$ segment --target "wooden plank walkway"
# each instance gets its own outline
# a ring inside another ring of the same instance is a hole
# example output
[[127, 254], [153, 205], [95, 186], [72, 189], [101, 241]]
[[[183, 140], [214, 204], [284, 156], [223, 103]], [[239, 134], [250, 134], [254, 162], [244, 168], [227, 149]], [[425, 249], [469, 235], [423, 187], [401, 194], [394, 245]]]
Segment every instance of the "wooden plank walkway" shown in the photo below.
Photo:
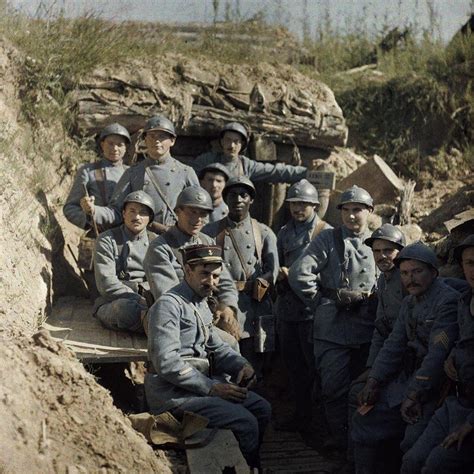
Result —
[[46, 321], [42, 327], [50, 331], [52, 337], [63, 342], [66, 346], [73, 350], [79, 359], [85, 363], [103, 363], [141, 361], [147, 361], [147, 341], [145, 336], [136, 335], [126, 332], [115, 331], [104, 328], [97, 319], [92, 316], [92, 303], [86, 299], [74, 297], [65, 297], [59, 299], [53, 308], [51, 316]]
[[304, 473], [321, 474], [336, 473], [340, 471], [343, 463], [340, 461], [329, 460], [315, 450], [307, 446], [299, 434], [292, 432], [276, 431], [270, 426], [267, 431], [261, 449], [261, 461], [263, 472], [267, 474], [281, 474]]

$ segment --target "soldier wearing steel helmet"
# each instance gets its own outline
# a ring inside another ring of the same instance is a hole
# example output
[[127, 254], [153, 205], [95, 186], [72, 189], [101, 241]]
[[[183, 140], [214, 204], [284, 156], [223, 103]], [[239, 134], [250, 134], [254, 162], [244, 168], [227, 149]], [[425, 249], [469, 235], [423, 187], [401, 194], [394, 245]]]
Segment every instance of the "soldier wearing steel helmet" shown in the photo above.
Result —
[[97, 224], [118, 225], [121, 221], [120, 210], [124, 199], [128, 193], [138, 190], [143, 190], [149, 194], [153, 200], [155, 207], [155, 216], [150, 228], [157, 233], [161, 233], [165, 231], [176, 222], [176, 216], [174, 210], [177, 195], [186, 187], [199, 184], [196, 174], [192, 168], [181, 163], [170, 155], [170, 150], [175, 142], [177, 136], [173, 123], [164, 116], [154, 116], [147, 121], [143, 130], [143, 137], [146, 148], [145, 159], [126, 171], [118, 182], [108, 208], [96, 209], [95, 216]]
[[246, 176], [255, 182], [267, 182], [271, 183], [284, 182], [292, 183], [298, 181], [306, 176], [307, 169], [302, 166], [293, 166], [282, 163], [275, 164], [258, 162], [239, 153], [243, 152], [248, 144], [249, 136], [247, 129], [240, 123], [236, 122], [229, 122], [222, 129], [219, 136], [219, 142], [221, 147], [221, 151], [211, 151], [198, 156], [191, 164], [198, 173], [207, 165], [214, 163], [220, 163], [226, 166], [231, 177]]
[[229, 178], [223, 193], [223, 197], [229, 208], [228, 216], [205, 227], [204, 232], [213, 238], [223, 249], [223, 259], [230, 274], [235, 282], [238, 292], [238, 316], [241, 334], [240, 343], [241, 352], [252, 364], [256, 371], [258, 379], [262, 377], [262, 373], [265, 348], [258, 348], [259, 326], [259, 317], [267, 315], [271, 317], [272, 313], [272, 306], [269, 289], [275, 282], [279, 268], [276, 244], [276, 238], [272, 230], [265, 225], [250, 217], [250, 207], [256, 195], [255, 187], [251, 181], [244, 176]]
[[[182, 257], [182, 252], [188, 245], [202, 244], [211, 245], [215, 243], [213, 239], [201, 231], [213, 209], [211, 197], [208, 192], [199, 186], [191, 186], [186, 188], [178, 195], [175, 210], [177, 217], [177, 223], [166, 232], [155, 239], [148, 249], [144, 263], [144, 267], [153, 297], [157, 300], [162, 294], [183, 280], [184, 276], [184, 267]], [[213, 295], [214, 299], [213, 311], [217, 325], [234, 337], [239, 337], [238, 325], [236, 321], [237, 293], [235, 286], [228, 272], [225, 268], [220, 279], [217, 293]], [[236, 341], [225, 337], [227, 343], [236, 346]]]
[[280, 230], [277, 235], [277, 244], [280, 267], [277, 283], [277, 296], [274, 309], [277, 320], [278, 335], [282, 357], [288, 370], [292, 400], [294, 404], [294, 411], [287, 420], [283, 420], [277, 425], [278, 429], [293, 431], [311, 427], [311, 398], [315, 374], [313, 338], [313, 314], [294, 293], [288, 283], [288, 272], [290, 267], [302, 254], [309, 244], [322, 230], [332, 227], [320, 219], [317, 214], [320, 204], [318, 193], [315, 187], [304, 178], [290, 187], [285, 201], [289, 204], [291, 218]]
[[128, 166], [123, 164], [123, 158], [131, 141], [128, 130], [116, 122], [105, 127], [99, 134], [97, 138], [97, 143], [100, 159], [94, 163], [89, 163], [81, 166], [76, 174], [73, 185], [63, 208], [64, 216], [72, 223], [82, 229], [91, 229], [95, 207], [108, 205], [116, 185]]
[[344, 448], [347, 442], [347, 416], [348, 412], [347, 399], [351, 381], [363, 372], [374, 327], [374, 316], [372, 308], [373, 294], [376, 282], [376, 269], [371, 249], [364, 242], [370, 235], [367, 224], [369, 215], [373, 210], [373, 199], [367, 191], [354, 185], [342, 193], [338, 207], [341, 211], [343, 225], [336, 229], [326, 229], [313, 239], [299, 259], [290, 267], [289, 282], [294, 292], [314, 314], [313, 332], [316, 365], [321, 381], [321, 396], [330, 432], [326, 442], [328, 448]]
[[399, 267], [402, 283], [408, 294], [404, 299], [393, 329], [376, 357], [363, 390], [359, 394], [358, 398], [360, 407], [352, 419], [352, 434], [356, 472], [377, 473], [383, 470], [377, 463], [377, 453], [382, 445], [389, 440], [403, 438], [400, 447], [404, 453], [411, 448], [426, 427], [436, 407], [444, 378], [443, 363], [458, 336], [457, 311], [458, 292], [444, 283], [438, 276], [438, 265], [436, 256], [430, 248], [419, 241], [402, 249], [395, 260], [395, 264]]
[[116, 330], [127, 330], [133, 332], [143, 332], [142, 320], [148, 308], [144, 293], [149, 290], [143, 266], [144, 257], [151, 241], [157, 236], [148, 231], [147, 227], [152, 220], [155, 211], [153, 199], [143, 191], [135, 191], [125, 196], [122, 213], [123, 224], [101, 233], [97, 240], [94, 255], [94, 265], [95, 277], [100, 296], [96, 299], [93, 312], [105, 327]]
[[213, 210], [209, 217], [209, 223], [215, 222], [225, 217], [228, 213], [228, 208], [223, 198], [222, 193], [226, 184], [230, 177], [227, 169], [222, 163], [213, 163], [202, 168], [199, 173], [199, 179], [202, 187], [208, 191], [212, 199], [213, 206]]

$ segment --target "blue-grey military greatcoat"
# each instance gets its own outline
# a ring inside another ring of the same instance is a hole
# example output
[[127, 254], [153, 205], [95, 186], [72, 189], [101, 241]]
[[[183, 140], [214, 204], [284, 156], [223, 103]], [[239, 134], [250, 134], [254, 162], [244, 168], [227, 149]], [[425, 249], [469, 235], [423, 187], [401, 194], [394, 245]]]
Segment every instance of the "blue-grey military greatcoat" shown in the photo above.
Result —
[[151, 239], [154, 234], [148, 233], [146, 229], [137, 235], [130, 232], [124, 225], [117, 227], [101, 233], [96, 242], [94, 257], [94, 268], [96, 282], [100, 295], [95, 301], [94, 314], [105, 326], [111, 329], [122, 329], [141, 332], [141, 312], [148, 307], [137, 291], [140, 284], [144, 289], [148, 289], [143, 263]]
[[122, 208], [125, 197], [132, 191], [143, 190], [153, 199], [155, 206], [154, 222], [170, 226], [176, 222], [174, 211], [177, 197], [184, 188], [194, 185], [199, 185], [199, 181], [193, 169], [169, 155], [159, 162], [147, 158], [127, 170], [117, 184], [108, 207], [96, 209], [95, 217], [98, 225], [118, 225], [122, 220]]
[[212, 223], [218, 221], [222, 219], [228, 215], [228, 207], [224, 200], [222, 200], [218, 205], [214, 207], [213, 211], [211, 212], [209, 216], [208, 223]]
[[230, 177], [246, 176], [251, 180], [255, 182], [282, 183], [293, 183], [298, 181], [305, 177], [307, 172], [307, 168], [302, 166], [297, 166], [287, 165], [283, 163], [265, 163], [256, 161], [240, 154], [237, 159], [230, 158], [221, 152], [211, 151], [198, 156], [192, 163], [193, 167], [199, 175], [201, 169], [208, 165], [215, 163], [220, 163], [228, 169]]
[[347, 399], [351, 381], [365, 365], [368, 347], [373, 333], [375, 316], [367, 300], [353, 308], [337, 308], [334, 298], [323, 295], [323, 291], [344, 288], [366, 294], [373, 292], [376, 284], [376, 269], [371, 248], [363, 243], [370, 234], [369, 230], [356, 235], [343, 225], [340, 229], [328, 229], [321, 232], [309, 245], [301, 257], [289, 269], [289, 283], [295, 293], [313, 312], [314, 347], [317, 369], [321, 378], [321, 394], [330, 430], [337, 444], [345, 445], [348, 410]]
[[85, 214], [80, 205], [80, 200], [85, 196], [84, 185], [86, 186], [90, 197], [95, 197], [94, 203], [97, 209], [108, 205], [117, 184], [125, 171], [129, 167], [121, 163], [117, 164], [113, 163], [102, 157], [99, 161], [82, 165], [77, 172], [71, 189], [63, 209], [65, 217], [73, 224], [82, 229], [86, 229], [91, 227], [91, 222], [90, 217]]

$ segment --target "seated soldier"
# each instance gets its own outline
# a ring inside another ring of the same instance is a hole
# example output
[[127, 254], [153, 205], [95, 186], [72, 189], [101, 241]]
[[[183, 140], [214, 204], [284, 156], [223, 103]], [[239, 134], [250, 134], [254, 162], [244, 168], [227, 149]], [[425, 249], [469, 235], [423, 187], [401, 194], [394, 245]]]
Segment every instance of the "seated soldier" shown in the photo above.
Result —
[[177, 135], [173, 123], [164, 116], [154, 116], [147, 121], [143, 130], [143, 137], [146, 149], [145, 154], [145, 159], [127, 170], [117, 184], [108, 207], [103, 207], [96, 209], [95, 216], [98, 225], [106, 224], [110, 226], [117, 225], [122, 221], [120, 212], [125, 198], [130, 192], [142, 190], [149, 194], [154, 204], [155, 212], [154, 219], [149, 227], [154, 233], [161, 234], [176, 222], [176, 216], [174, 210], [177, 195], [186, 187], [199, 184], [196, 174], [192, 168], [180, 162], [171, 156], [170, 151], [175, 143]]
[[199, 177], [201, 185], [210, 195], [212, 199], [213, 210], [209, 216], [208, 222], [211, 223], [219, 220], [225, 217], [228, 213], [228, 208], [223, 198], [222, 193], [229, 178], [229, 174], [226, 167], [219, 163], [213, 163], [202, 168], [199, 174]]
[[[238, 317], [241, 335], [239, 343], [242, 354], [251, 362], [257, 373], [259, 380], [262, 375], [265, 348], [259, 347], [259, 317], [272, 316], [272, 304], [268, 289], [275, 283], [279, 268], [276, 244], [276, 237], [270, 228], [252, 218], [249, 211], [256, 195], [255, 187], [247, 177], [229, 178], [223, 193], [224, 198], [229, 208], [229, 215], [221, 220], [206, 226], [203, 231], [213, 238], [223, 248], [223, 258], [227, 268], [236, 284], [238, 292]], [[270, 346], [268, 351], [272, 350]]]
[[154, 204], [150, 196], [143, 191], [136, 191], [131, 193], [125, 198], [122, 213], [124, 223], [120, 226], [109, 230], [101, 234], [97, 240], [94, 257], [95, 276], [100, 296], [96, 301], [94, 307], [94, 314], [106, 328], [117, 330], [128, 330], [134, 332], [143, 332], [142, 321], [146, 313], [148, 306], [144, 295], [149, 288], [143, 266], [143, 261], [150, 242], [156, 235], [147, 231], [147, 225], [153, 220]]
[[352, 419], [352, 438], [354, 442], [354, 456], [357, 473], [379, 473], [382, 468], [378, 466], [377, 453], [381, 445], [387, 441], [402, 438], [401, 448], [404, 453], [410, 449], [426, 427], [435, 410], [443, 383], [443, 363], [457, 338], [458, 326], [456, 321], [458, 293], [438, 278], [437, 261], [435, 253], [420, 241], [402, 249], [394, 262], [399, 268], [402, 283], [409, 295], [404, 299], [394, 327], [374, 361], [366, 383], [358, 398], [360, 407]]
[[[212, 210], [212, 201], [207, 191], [198, 186], [190, 186], [182, 191], [177, 198], [175, 210], [178, 222], [166, 232], [155, 239], [148, 249], [144, 262], [144, 267], [151, 292], [156, 301], [164, 293], [182, 281], [184, 277], [184, 268], [182, 256], [180, 249], [193, 244], [214, 244], [215, 240], [200, 232]], [[216, 325], [227, 333], [219, 333], [222, 338], [233, 347], [239, 347], [235, 338], [239, 339], [239, 330], [235, 314], [237, 306], [237, 290], [228, 272], [225, 268], [220, 280], [218, 290], [211, 300]]]
[[255, 182], [266, 182], [270, 183], [285, 182], [292, 183], [298, 181], [306, 176], [307, 169], [302, 166], [293, 166], [282, 163], [277, 164], [258, 162], [240, 154], [240, 152], [245, 150], [249, 140], [248, 132], [244, 126], [237, 122], [230, 122], [224, 126], [220, 133], [219, 140], [221, 151], [210, 151], [199, 156], [193, 161], [192, 165], [198, 174], [206, 165], [217, 163], [222, 163], [227, 169], [230, 177], [246, 176], [251, 180]]
[[315, 373], [314, 351], [312, 334], [313, 330], [313, 314], [292, 291], [288, 283], [288, 272], [290, 267], [303, 253], [311, 241], [324, 229], [331, 228], [329, 224], [319, 219], [317, 214], [320, 204], [317, 190], [311, 183], [304, 179], [290, 187], [285, 201], [289, 203], [291, 218], [279, 231], [277, 237], [277, 244], [280, 266], [277, 285], [277, 298], [274, 308], [277, 319], [278, 336], [283, 360], [287, 367], [294, 411], [287, 419], [278, 424], [277, 428], [281, 430], [307, 430], [311, 427], [312, 407], [312, 395]]
[[[196, 413], [209, 419], [209, 428], [231, 429], [238, 440], [242, 452], [250, 467], [259, 467], [259, 447], [271, 413], [270, 403], [248, 389], [254, 380], [254, 370], [248, 362], [219, 338], [212, 323], [213, 318], [206, 300], [217, 288], [222, 269], [221, 249], [214, 245], [201, 245], [187, 246], [183, 252], [184, 280], [168, 291], [150, 308], [148, 350], [150, 363], [145, 379], [146, 397], [152, 414], [158, 414], [168, 411], [178, 417], [185, 411]], [[213, 354], [212, 363], [209, 359], [208, 354]]]

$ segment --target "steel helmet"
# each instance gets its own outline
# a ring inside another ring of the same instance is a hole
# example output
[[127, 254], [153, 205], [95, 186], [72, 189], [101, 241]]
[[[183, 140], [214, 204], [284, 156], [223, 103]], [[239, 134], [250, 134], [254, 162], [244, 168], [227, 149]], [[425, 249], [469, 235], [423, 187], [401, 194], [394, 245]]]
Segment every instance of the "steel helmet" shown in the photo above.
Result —
[[146, 123], [143, 129], [143, 133], [154, 130], [161, 130], [171, 135], [176, 139], [177, 136], [174, 125], [169, 119], [161, 115], [157, 115], [150, 118]]
[[144, 191], [140, 190], [138, 191], [134, 191], [128, 194], [125, 198], [123, 202], [122, 210], [124, 210], [127, 203], [132, 202], [139, 203], [146, 206], [151, 212], [151, 219], [152, 221], [155, 213], [155, 205], [153, 200], [150, 195]]
[[339, 204], [337, 205], [337, 209], [341, 209], [344, 204], [353, 203], [359, 203], [365, 205], [373, 210], [374, 206], [373, 204], [373, 200], [369, 193], [364, 189], [355, 185], [345, 190], [341, 195]]
[[289, 188], [285, 202], [304, 202], [316, 204], [320, 204], [317, 190], [307, 179], [303, 179], [293, 185]]
[[225, 201], [228, 191], [233, 187], [240, 186], [246, 188], [249, 192], [252, 199], [254, 199], [256, 195], [256, 190], [252, 182], [248, 177], [244, 176], [237, 177], [233, 177], [228, 180], [225, 187], [223, 191], [223, 197]]
[[200, 170], [198, 176], [200, 180], [204, 178], [206, 172], [219, 172], [219, 173], [223, 174], [226, 182], [229, 180], [230, 176], [229, 171], [226, 166], [220, 163], [216, 162], [217, 163], [212, 163], [207, 165]]
[[474, 247], [474, 234], [470, 234], [461, 244], [457, 245], [454, 249], [454, 253], [453, 254], [455, 259], [456, 259], [460, 264], [462, 260], [462, 254], [465, 249], [470, 247]]
[[207, 191], [201, 187], [196, 185], [194, 185], [186, 188], [179, 194], [177, 200], [176, 204], [176, 208], [186, 206], [193, 207], [205, 210], [212, 212], [214, 209], [211, 197]]
[[225, 132], [232, 131], [230, 132], [235, 132], [241, 135], [243, 139], [243, 144], [242, 149], [245, 149], [248, 143], [248, 139], [249, 139], [247, 130], [241, 123], [237, 122], [230, 122], [225, 125], [222, 129], [219, 135], [221, 139], [225, 133]]
[[426, 245], [419, 241], [417, 241], [405, 247], [400, 251], [398, 255], [394, 260], [395, 265], [399, 267], [402, 260], [416, 260], [427, 264], [433, 268], [438, 272], [438, 264], [437, 257], [434, 251], [432, 250]]
[[103, 128], [99, 134], [98, 139], [99, 143], [109, 135], [118, 135], [126, 139], [127, 143], [130, 144], [131, 142], [131, 138], [129, 133], [127, 129], [118, 123], [113, 123]]
[[388, 223], [384, 224], [373, 232], [370, 238], [366, 239], [364, 243], [371, 248], [375, 240], [379, 239], [388, 241], [393, 243], [397, 245], [401, 249], [406, 246], [406, 241], [403, 232], [392, 224]]

